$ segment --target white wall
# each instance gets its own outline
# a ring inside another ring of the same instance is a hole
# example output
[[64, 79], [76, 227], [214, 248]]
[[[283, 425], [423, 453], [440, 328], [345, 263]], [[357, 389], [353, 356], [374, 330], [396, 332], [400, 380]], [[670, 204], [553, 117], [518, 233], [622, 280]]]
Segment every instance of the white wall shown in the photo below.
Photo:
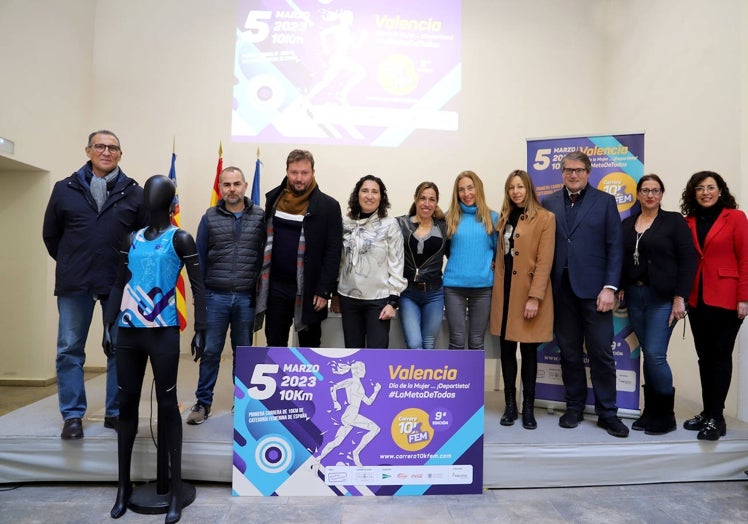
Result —
[[[258, 144], [261, 148], [263, 193], [278, 184], [284, 175], [285, 158], [294, 145], [230, 143], [230, 132], [235, 16], [233, 5], [208, 6], [200, 0], [154, 2], [138, 0], [125, 3], [101, 0], [97, 3], [93, 82], [96, 102], [92, 117], [92, 127], [108, 127], [119, 132], [125, 154], [121, 166], [130, 175], [143, 182], [150, 174], [167, 172], [173, 137], [177, 145], [177, 171], [183, 227], [194, 232], [209, 200], [219, 141], [223, 143], [224, 165], [237, 164], [251, 176]], [[449, 205], [454, 177], [463, 169], [473, 169], [484, 179], [490, 205], [500, 207], [504, 176], [514, 168], [525, 166], [525, 137], [568, 133], [568, 105], [594, 107], [574, 120], [584, 130], [601, 128], [603, 95], [595, 67], [580, 75], [580, 83], [563, 84], [558, 90], [549, 91], [547, 83], [565, 57], [584, 54], [592, 64], [602, 61], [595, 31], [567, 40], [563, 21], [581, 18], [592, 24], [594, 12], [579, 14], [575, 6], [586, 6], [590, 2], [533, 2], [546, 13], [538, 20], [537, 9], [524, 9], [511, 2], [467, 1], [463, 14], [463, 96], [461, 145], [453, 150], [399, 148], [313, 147], [319, 186], [345, 204], [356, 180], [367, 172], [381, 177], [388, 185], [393, 214], [402, 214], [408, 210], [416, 184], [428, 178], [440, 186], [444, 208]], [[183, 351], [190, 337], [182, 337]], [[519, 42], [529, 43], [525, 49], [518, 46]]]
[[35, 170], [0, 169], [1, 216], [0, 238], [3, 248], [1, 259], [3, 277], [0, 281], [0, 363], [0, 379], [43, 383], [54, 376], [54, 366], [57, 314], [52, 292], [52, 266], [41, 239], [41, 225], [52, 182], [71, 172], [82, 164], [85, 141], [93, 105], [91, 85], [94, 1], [61, 2], [50, 0], [0, 0], [0, 47], [3, 51], [0, 91], [0, 135], [15, 142], [14, 160], [40, 168]]
[[[740, 144], [742, 144], [741, 153], [740, 171], [743, 182], [739, 195], [739, 200], [742, 204], [742, 209], [748, 209], [748, 183], [745, 179], [748, 172], [748, 152], [744, 146], [748, 141], [748, 29], [748, 5], [743, 3], [740, 16], [741, 32], [740, 51], [738, 64], [741, 64], [741, 99], [740, 107], [741, 123]], [[748, 378], [748, 328], [742, 327], [739, 342], [740, 351], [736, 367], [737, 376], [743, 379], [736, 384], [737, 395], [740, 400], [738, 404], [738, 417], [742, 420], [748, 420]]]
[[[708, 169], [722, 174], [744, 209], [748, 207], [745, 158], [741, 148], [746, 142], [745, 108], [747, 83], [745, 73], [746, 3], [740, 0], [707, 1], [703, 0], [636, 0], [624, 2], [610, 1], [605, 45], [606, 119], [618, 128], [645, 130], [645, 170], [661, 175], [666, 187], [662, 207], [678, 211], [681, 193], [689, 177], [695, 172]], [[701, 402], [696, 356], [689, 327], [684, 340], [682, 325], [678, 325], [672, 336], [668, 359], [673, 370], [675, 386], [678, 394], [696, 402]], [[741, 359], [737, 356], [733, 384], [727, 402], [727, 412], [736, 413], [739, 388], [737, 371]]]
[[[416, 183], [429, 178], [441, 187], [443, 208], [448, 206], [455, 174], [464, 169], [473, 169], [484, 179], [490, 205], [499, 208], [504, 177], [512, 169], [525, 166], [525, 138], [601, 132], [646, 131], [646, 169], [661, 174], [667, 186], [665, 206], [674, 210], [687, 175], [707, 167], [723, 173], [746, 208], [748, 191], [741, 182], [748, 170], [748, 161], [741, 150], [748, 134], [747, 15], [742, 0], [556, 0], [465, 0], [463, 11], [463, 82], [460, 145], [450, 150], [313, 146], [320, 187], [344, 203], [356, 179], [369, 172], [382, 177], [388, 185], [395, 215], [406, 211]], [[0, 86], [0, 135], [16, 141], [16, 158], [52, 171], [51, 180], [61, 179], [85, 161], [82, 148], [88, 131], [104, 127], [119, 133], [124, 151], [121, 168], [142, 183], [153, 173], [167, 173], [174, 138], [184, 227], [192, 232], [208, 204], [220, 140], [224, 148], [224, 165], [237, 164], [251, 174], [258, 144], [262, 149], [264, 192], [282, 180], [285, 157], [292, 145], [230, 143], [235, 3], [197, 0], [130, 1], [94, 0], [61, 3], [54, 0], [0, 0], [0, 44], [13, 51], [3, 65], [4, 81]], [[679, 394], [699, 397], [690, 333], [684, 342], [676, 332], [671, 353]], [[50, 343], [44, 350], [47, 360], [53, 363], [56, 314], [52, 307], [46, 326]], [[89, 364], [103, 365], [98, 332], [91, 336]], [[729, 409], [735, 411], [736, 387], [732, 389]], [[11, 351], [0, 341], [0, 353]], [[191, 338], [183, 336], [183, 351]]]

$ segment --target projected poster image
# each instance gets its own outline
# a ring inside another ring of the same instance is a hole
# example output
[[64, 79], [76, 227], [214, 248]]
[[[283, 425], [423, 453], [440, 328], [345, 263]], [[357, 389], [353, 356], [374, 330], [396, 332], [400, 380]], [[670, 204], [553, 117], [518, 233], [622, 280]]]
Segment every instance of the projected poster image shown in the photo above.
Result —
[[455, 139], [459, 121], [458, 98], [461, 89], [460, 0], [446, 0], [439, 2], [399, 2], [388, 0], [365, 2], [350, 0], [239, 0], [235, 47], [232, 135], [234, 141], [282, 143], [304, 143], [393, 147], [418, 139], [419, 133], [430, 140], [437, 134]]

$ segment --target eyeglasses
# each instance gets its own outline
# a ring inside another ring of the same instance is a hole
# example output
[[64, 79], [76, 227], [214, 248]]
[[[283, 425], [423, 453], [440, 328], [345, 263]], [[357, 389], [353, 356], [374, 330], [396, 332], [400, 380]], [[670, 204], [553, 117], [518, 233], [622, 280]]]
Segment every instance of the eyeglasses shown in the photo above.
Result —
[[564, 175], [568, 175], [572, 174], [581, 175], [585, 174], [588, 170], [585, 168], [564, 168], [563, 167], [562, 172]]
[[702, 193], [707, 192], [712, 193], [718, 190], [718, 187], [713, 185], [709, 185], [711, 186], [697, 186], [694, 188], [696, 193]]
[[662, 190], [659, 188], [643, 188], [639, 190], [639, 194], [640, 193], [644, 195], [648, 195], [657, 196], [661, 194]]
[[88, 147], [95, 151], [99, 154], [101, 154], [108, 149], [110, 153], [115, 154], [122, 152], [120, 146], [114, 145], [108, 145], [98, 143], [100, 144], [94, 144]]

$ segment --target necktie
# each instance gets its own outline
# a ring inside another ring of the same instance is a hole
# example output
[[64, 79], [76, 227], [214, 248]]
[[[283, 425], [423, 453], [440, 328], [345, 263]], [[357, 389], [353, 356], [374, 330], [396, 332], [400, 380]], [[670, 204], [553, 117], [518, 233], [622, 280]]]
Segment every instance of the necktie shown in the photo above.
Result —
[[572, 193], [568, 195], [572, 206], [578, 201], [580, 195], [578, 194], [580, 193]]

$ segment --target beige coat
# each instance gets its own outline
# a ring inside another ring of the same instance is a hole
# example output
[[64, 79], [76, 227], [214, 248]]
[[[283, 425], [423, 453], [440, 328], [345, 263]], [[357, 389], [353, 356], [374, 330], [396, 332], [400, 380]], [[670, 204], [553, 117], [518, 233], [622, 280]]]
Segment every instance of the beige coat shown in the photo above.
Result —
[[[506, 340], [535, 343], [551, 341], [553, 337], [553, 301], [550, 274], [554, 255], [556, 222], [553, 213], [541, 208], [531, 222], [522, 214], [514, 232], [514, 247], [515, 253], [512, 282], [509, 294], [509, 305], [507, 319]], [[490, 320], [490, 332], [495, 335], [501, 334], [504, 299], [504, 245], [503, 232], [499, 232], [499, 239], [495, 261], [495, 268]], [[537, 316], [530, 320], [525, 320], [523, 315], [526, 302], [529, 297], [539, 298], [539, 307]]]

